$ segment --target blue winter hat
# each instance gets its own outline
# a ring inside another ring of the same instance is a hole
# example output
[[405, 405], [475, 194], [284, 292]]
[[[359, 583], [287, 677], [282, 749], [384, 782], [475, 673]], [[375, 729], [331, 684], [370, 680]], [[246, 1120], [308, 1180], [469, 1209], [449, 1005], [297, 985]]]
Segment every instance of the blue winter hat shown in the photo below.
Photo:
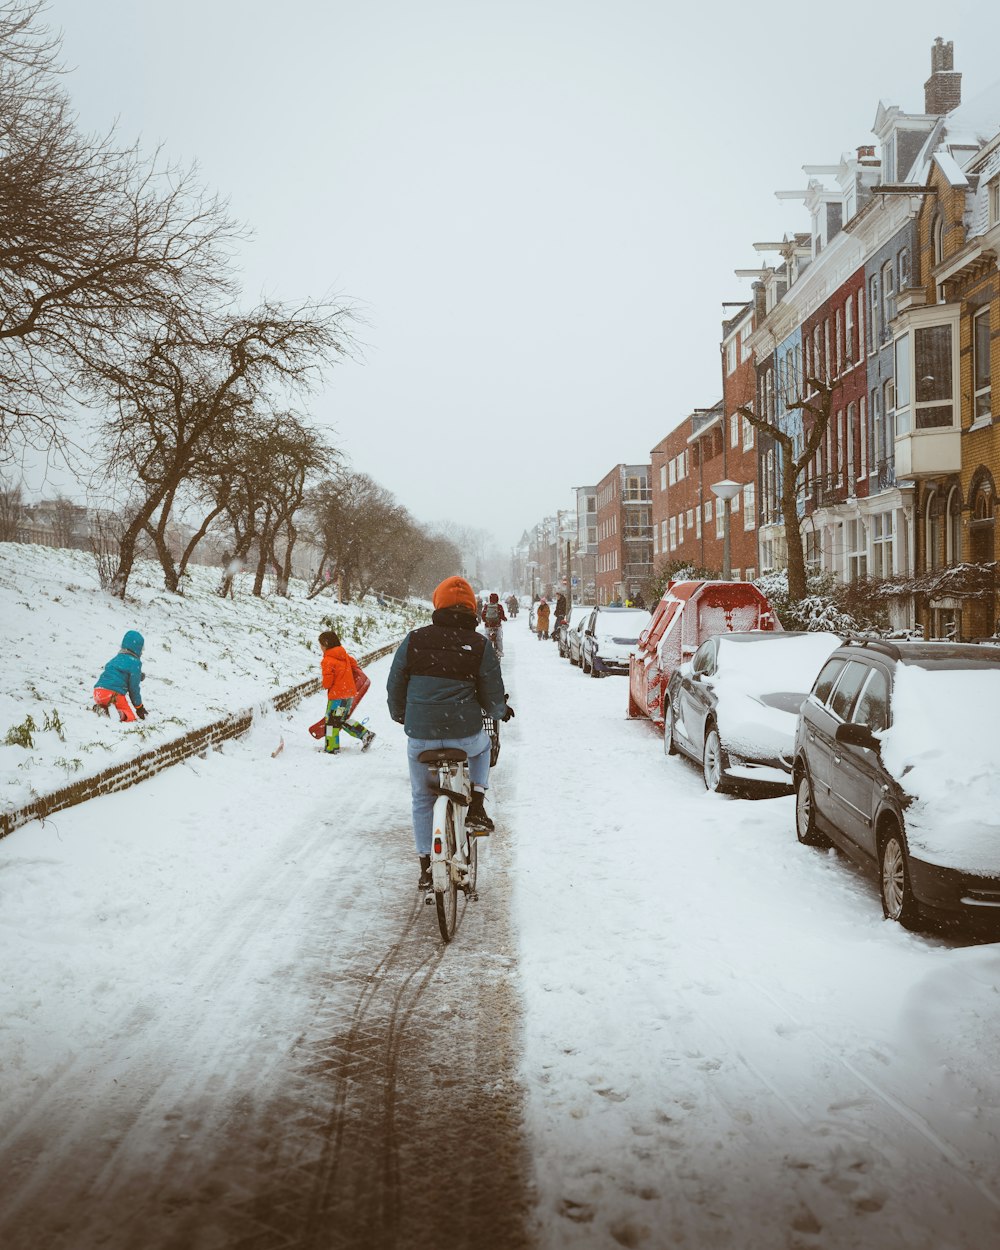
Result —
[[137, 656], [141, 655], [144, 645], [144, 638], [138, 631], [130, 630], [125, 633], [121, 645], [122, 649], [128, 651]]

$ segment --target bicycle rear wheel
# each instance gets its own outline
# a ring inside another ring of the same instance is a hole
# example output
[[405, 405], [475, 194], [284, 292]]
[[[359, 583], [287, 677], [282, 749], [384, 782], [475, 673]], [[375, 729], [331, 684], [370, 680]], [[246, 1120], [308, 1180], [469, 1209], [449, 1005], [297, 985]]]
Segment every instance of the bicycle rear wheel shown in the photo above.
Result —
[[445, 942], [449, 942], [454, 935], [457, 919], [457, 886], [453, 873], [453, 863], [457, 848], [453, 803], [448, 802], [444, 833], [448, 878], [446, 888], [440, 892], [435, 891], [435, 901], [440, 931]]

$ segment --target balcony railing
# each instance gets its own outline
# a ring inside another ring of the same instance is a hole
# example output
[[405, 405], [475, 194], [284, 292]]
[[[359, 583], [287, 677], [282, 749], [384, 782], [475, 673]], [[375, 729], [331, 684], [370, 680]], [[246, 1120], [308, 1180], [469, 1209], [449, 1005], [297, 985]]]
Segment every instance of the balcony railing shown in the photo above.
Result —
[[622, 500], [624, 503], [647, 502], [651, 502], [652, 498], [652, 488], [642, 488], [640, 489], [633, 489], [624, 491], [622, 495]]
[[622, 534], [625, 541], [652, 541], [653, 528], [651, 524], [646, 526], [627, 526], [623, 528]]

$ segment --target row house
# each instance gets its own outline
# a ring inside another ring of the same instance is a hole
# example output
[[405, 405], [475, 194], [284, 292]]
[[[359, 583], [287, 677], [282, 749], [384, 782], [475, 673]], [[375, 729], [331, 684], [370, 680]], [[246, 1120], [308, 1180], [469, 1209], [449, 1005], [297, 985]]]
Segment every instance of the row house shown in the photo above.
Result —
[[[813, 221], [807, 251], [800, 236], [757, 248], [781, 251], [781, 262], [753, 275], [758, 322], [750, 341], [755, 360], [757, 409], [791, 438], [797, 458], [812, 424], [807, 405], [818, 402], [818, 383], [830, 388], [830, 419], [824, 439], [799, 480], [798, 508], [807, 563], [843, 581], [916, 577], [948, 564], [993, 560], [993, 468], [991, 327], [997, 324], [996, 228], [1000, 92], [959, 109], [960, 76], [953, 70], [951, 45], [936, 41], [922, 115], [880, 104], [874, 128], [882, 154], [867, 146], [835, 166], [806, 166], [806, 191], [778, 194], [801, 197]], [[993, 632], [996, 608], [977, 581], [963, 610], [952, 587], [936, 600], [906, 592], [894, 599], [893, 625], [922, 625], [929, 636]], [[782, 448], [765, 435], [759, 439], [760, 561], [763, 570], [786, 564], [780, 490]]]
[[608, 604], [625, 600], [639, 594], [653, 570], [650, 464], [618, 464], [599, 481], [596, 488], [597, 556], [595, 579], [598, 604]]
[[756, 465], [754, 429], [735, 409], [741, 405], [734, 402], [728, 416], [725, 400], [708, 409], [694, 411], [651, 450], [653, 546], [653, 559], [711, 571], [718, 575], [723, 571], [725, 511], [722, 501], [712, 492], [712, 485], [728, 479], [742, 486], [730, 503], [730, 576], [750, 580], [756, 576]]
[[[929, 590], [911, 600], [913, 615], [931, 636], [977, 637], [995, 633], [999, 609], [995, 574], [997, 483], [1000, 466], [1000, 427], [995, 423], [993, 397], [1000, 385], [1000, 355], [992, 346], [1000, 321], [1000, 87], [937, 120], [909, 172], [907, 187], [922, 191], [916, 225], [918, 260], [914, 284], [901, 294], [893, 328], [896, 383], [894, 420], [897, 474], [905, 473], [914, 484], [916, 568]], [[988, 578], [941, 578], [943, 569], [971, 563], [988, 570]]]
[[575, 488], [576, 500], [576, 533], [571, 569], [571, 579], [572, 597], [575, 602], [593, 604], [597, 602], [596, 576], [598, 544], [597, 505], [597, 486], [584, 486]]

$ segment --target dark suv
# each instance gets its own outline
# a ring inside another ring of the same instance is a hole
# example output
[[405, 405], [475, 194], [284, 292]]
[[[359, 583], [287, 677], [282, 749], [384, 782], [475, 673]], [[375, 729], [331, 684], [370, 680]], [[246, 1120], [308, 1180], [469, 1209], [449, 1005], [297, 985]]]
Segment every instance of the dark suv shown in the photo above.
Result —
[[1000, 693], [1000, 655], [993, 649], [966, 643], [865, 641], [846, 643], [823, 666], [798, 718], [793, 765], [798, 840], [807, 845], [828, 845], [831, 841], [860, 864], [877, 867], [884, 915], [912, 928], [924, 908], [947, 913], [988, 915], [1000, 920], [1000, 816], [990, 794], [975, 794], [976, 786], [992, 786], [996, 768], [978, 769], [962, 748], [976, 754], [993, 749], [981, 739], [989, 737], [988, 722], [998, 718], [996, 698]]

